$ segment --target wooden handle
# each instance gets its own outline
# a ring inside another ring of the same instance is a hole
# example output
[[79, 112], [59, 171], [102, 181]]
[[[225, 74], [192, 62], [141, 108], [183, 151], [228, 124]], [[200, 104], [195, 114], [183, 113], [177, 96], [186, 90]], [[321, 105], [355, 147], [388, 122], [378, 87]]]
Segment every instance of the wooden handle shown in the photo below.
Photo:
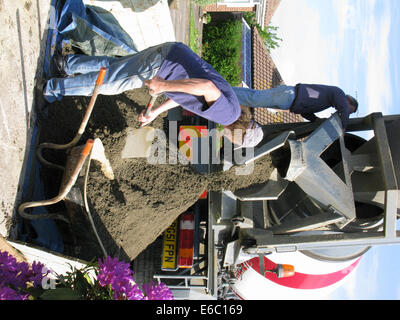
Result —
[[101, 86], [103, 82], [107, 69], [104, 67], [102, 67], [99, 72], [96, 82], [97, 87], [98, 86]]
[[147, 117], [152, 109], [153, 106], [158, 96], [154, 95], [153, 95], [148, 105], [145, 113], [145, 117]]
[[104, 66], [99, 71], [95, 86], [87, 109], [77, 134], [76, 139], [77, 139], [81, 138], [77, 135], [82, 135], [85, 130], [87, 123], [89, 119], [96, 100], [98, 95], [99, 88], [102, 84], [107, 70]]

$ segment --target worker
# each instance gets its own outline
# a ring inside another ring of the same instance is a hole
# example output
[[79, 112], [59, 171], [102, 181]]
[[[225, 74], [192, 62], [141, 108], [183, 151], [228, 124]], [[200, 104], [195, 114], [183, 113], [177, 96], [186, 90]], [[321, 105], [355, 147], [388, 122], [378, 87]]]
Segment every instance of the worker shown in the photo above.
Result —
[[[168, 42], [148, 48], [137, 53], [119, 58], [102, 56], [70, 55], [63, 57], [59, 55], [54, 61], [59, 74], [65, 73], [66, 77], [52, 78], [48, 80], [43, 90], [43, 95], [48, 102], [59, 100], [64, 96], [88, 96], [92, 94], [98, 72], [101, 67], [106, 67], [107, 71], [102, 85], [99, 89], [99, 94], [110, 95], [120, 94], [124, 91], [142, 87], [144, 84], [148, 86], [152, 95], [165, 94], [169, 99], [145, 116], [144, 110], [139, 117], [139, 121], [144, 125], [151, 123], [158, 115], [172, 108], [179, 106], [197, 115], [235, 130], [242, 130], [241, 134], [231, 136], [238, 137], [234, 142], [245, 147], [251, 147], [259, 143], [262, 137], [262, 131], [260, 127], [253, 124], [246, 116], [246, 121], [238, 120], [241, 116], [241, 109], [237, 98], [231, 86], [208, 64], [183, 43], [175, 42]], [[229, 136], [229, 128], [225, 132]], [[238, 127], [234, 126], [237, 121]]]
[[288, 111], [299, 114], [304, 118], [310, 121], [314, 121], [319, 118], [313, 114], [322, 111], [330, 107], [334, 107], [338, 112], [340, 116], [343, 128], [347, 125], [350, 114], [356, 112], [358, 108], [358, 103], [356, 99], [351, 96], [344, 93], [343, 90], [335, 86], [331, 86], [315, 84], [300, 84], [293, 86], [289, 86], [283, 85], [266, 90], [256, 90], [247, 88], [235, 87], [233, 89], [238, 98], [241, 105], [255, 107], [262, 107], [273, 108]]

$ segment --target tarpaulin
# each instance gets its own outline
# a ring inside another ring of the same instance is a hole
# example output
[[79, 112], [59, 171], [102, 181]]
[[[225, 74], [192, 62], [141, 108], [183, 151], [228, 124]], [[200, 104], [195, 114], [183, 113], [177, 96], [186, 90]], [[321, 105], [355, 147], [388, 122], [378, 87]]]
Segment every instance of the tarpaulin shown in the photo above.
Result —
[[67, 40], [72, 46], [80, 49], [84, 54], [97, 56], [101, 55], [114, 56], [123, 56], [137, 52], [134, 44], [130, 36], [125, 32], [111, 13], [99, 7], [85, 5], [81, 0], [65, 0], [64, 4], [61, 11], [59, 20], [57, 23], [57, 29], [63, 40]]

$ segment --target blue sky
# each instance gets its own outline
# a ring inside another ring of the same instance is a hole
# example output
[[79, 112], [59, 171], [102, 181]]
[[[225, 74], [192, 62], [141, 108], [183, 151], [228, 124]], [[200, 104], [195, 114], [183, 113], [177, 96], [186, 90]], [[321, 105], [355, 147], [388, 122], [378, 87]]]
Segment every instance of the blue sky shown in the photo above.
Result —
[[[359, 102], [358, 116], [362, 116], [375, 112], [381, 112], [385, 115], [392, 114], [400, 114], [400, 78], [399, 74], [400, 40], [400, 0], [282, 0], [270, 24], [279, 27], [278, 36], [284, 39], [278, 49], [273, 50], [272, 56], [286, 84], [290, 85], [298, 83], [316, 83], [339, 86], [347, 93], [357, 97]], [[355, 272], [349, 276], [349, 282], [333, 293], [332, 298], [345, 299], [400, 299], [400, 245], [375, 247], [365, 254]], [[361, 134], [368, 139], [369, 134]], [[321, 116], [329, 115], [332, 111]]]

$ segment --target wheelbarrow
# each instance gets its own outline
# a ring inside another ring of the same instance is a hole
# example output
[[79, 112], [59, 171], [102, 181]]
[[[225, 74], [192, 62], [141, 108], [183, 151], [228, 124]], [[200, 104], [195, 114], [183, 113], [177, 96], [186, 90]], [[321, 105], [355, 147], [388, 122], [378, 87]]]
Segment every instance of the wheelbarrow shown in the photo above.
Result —
[[[102, 84], [106, 72], [106, 68], [102, 68], [99, 73], [93, 93], [80, 127], [76, 135], [72, 141], [66, 144], [43, 143], [39, 145], [37, 152], [37, 156], [40, 162], [45, 166], [64, 171], [58, 195], [56, 197], [46, 200], [27, 202], [21, 204], [18, 208], [18, 212], [20, 216], [28, 220], [49, 219], [54, 219], [63, 221], [70, 224], [73, 216], [71, 213], [76, 212], [77, 207], [84, 207], [89, 221], [105, 257], [107, 253], [97, 232], [89, 209], [86, 194], [86, 187], [90, 164], [92, 159], [100, 161], [102, 170], [105, 176], [111, 180], [115, 179], [109, 162], [104, 153], [104, 147], [100, 139], [89, 139], [84, 145], [76, 146], [84, 132], [94, 106], [98, 93], [98, 89]], [[68, 154], [65, 168], [45, 160], [42, 154], [42, 149], [66, 150]], [[27, 209], [36, 207], [53, 205], [63, 200], [67, 209], [68, 215], [58, 213], [34, 214], [26, 212]], [[85, 178], [83, 186], [83, 195], [74, 188], [74, 186], [85, 164], [86, 168]]]

